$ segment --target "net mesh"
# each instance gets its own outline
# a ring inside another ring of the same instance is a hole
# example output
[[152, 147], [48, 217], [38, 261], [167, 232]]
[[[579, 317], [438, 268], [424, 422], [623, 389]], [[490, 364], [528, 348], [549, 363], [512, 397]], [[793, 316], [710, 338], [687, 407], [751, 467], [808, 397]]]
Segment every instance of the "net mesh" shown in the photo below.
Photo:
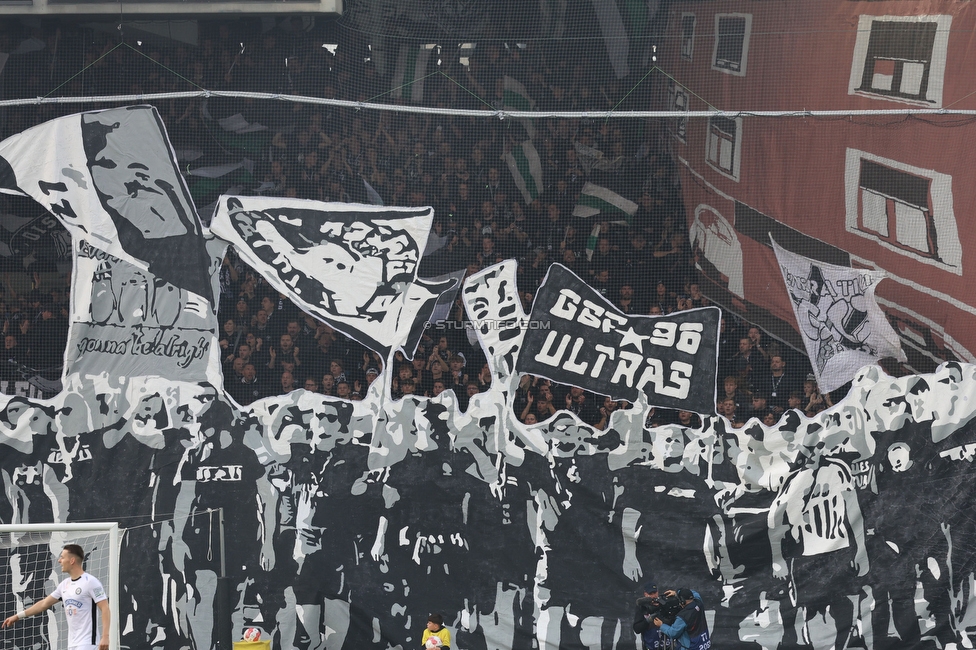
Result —
[[[751, 371], [737, 366], [738, 341], [755, 325], [762, 368], [778, 352], [800, 384], [812, 368], [788, 314], [744, 301], [733, 282], [770, 270], [752, 266], [748, 255], [733, 272], [714, 261], [722, 226], [701, 220], [697, 205], [686, 205], [690, 186], [709, 186], [683, 165], [692, 141], [719, 174], [736, 179], [741, 170], [741, 132], [772, 133], [801, 126], [786, 168], [802, 158], [809, 142], [842, 136], [851, 127], [889, 132], [922, 121], [936, 129], [963, 128], [974, 118], [962, 111], [939, 115], [908, 114], [940, 109], [926, 102], [865, 112], [825, 109], [820, 115], [805, 112], [803, 93], [772, 95], [751, 114], [718, 114], [714, 96], [748, 64], [779, 48], [785, 33], [762, 33], [734, 16], [707, 27], [681, 8], [648, 13], [646, 2], [616, 2], [621, 21], [607, 28], [600, 3], [475, 3], [427, 1], [406, 12], [387, 2], [347, 2], [343, 16], [252, 17], [148, 22], [126, 19], [104, 22], [6, 20], [0, 31], [0, 51], [11, 53], [3, 70], [0, 135], [9, 135], [60, 115], [133, 103], [157, 105], [204, 221], [220, 193], [257, 194], [335, 201], [435, 206], [435, 227], [420, 275], [430, 277], [461, 269], [473, 271], [510, 256], [520, 259], [519, 287], [527, 310], [549, 263], [568, 266], [628, 312], [654, 313], [718, 303], [727, 315], [722, 342], [720, 377], [733, 376], [748, 391]], [[220, 319], [226, 383], [236, 382], [249, 361], [262, 373], [262, 395], [301, 387], [354, 397], [368, 382], [367, 371], [383, 363], [361, 346], [299, 313], [231, 253], [221, 273]], [[4, 368], [6, 392], [31, 390], [25, 379], [59, 365], [64, 339], [38, 340], [31, 330], [37, 306], [51, 302], [64, 317], [70, 247], [64, 231], [29, 200], [4, 196], [1, 212], [18, 217], [6, 229], [6, 329], [20, 348]], [[460, 393], [483, 388], [483, 357], [458, 326], [430, 332], [447, 337], [440, 352], [452, 387]], [[910, 367], [921, 371], [961, 353], [935, 334], [923, 333], [910, 350]], [[289, 378], [266, 367], [287, 333], [298, 352]], [[433, 393], [431, 339], [411, 374], [416, 392]], [[628, 207], [621, 211], [587, 212], [595, 189]], [[711, 56], [711, 64], [683, 74], [679, 63]], [[802, 407], [820, 408], [815, 388], [802, 395]], [[757, 228], [776, 211], [755, 210]], [[557, 408], [568, 387], [555, 387]], [[816, 205], [804, 205], [799, 212], [816, 215]], [[529, 119], [516, 110], [547, 116]]]
[[[50, 595], [64, 578], [57, 561], [63, 547], [68, 544], [79, 544], [86, 552], [84, 569], [101, 581], [107, 593], [111, 593], [112, 558], [109, 531], [56, 531], [50, 532], [22, 531], [0, 533], [0, 600], [0, 608], [5, 612], [20, 612]], [[14, 626], [2, 631], [2, 647], [8, 650], [35, 649], [63, 650], [68, 647], [66, 620], [60, 604], [43, 613], [20, 621]], [[101, 622], [96, 622], [96, 629], [101, 630]]]

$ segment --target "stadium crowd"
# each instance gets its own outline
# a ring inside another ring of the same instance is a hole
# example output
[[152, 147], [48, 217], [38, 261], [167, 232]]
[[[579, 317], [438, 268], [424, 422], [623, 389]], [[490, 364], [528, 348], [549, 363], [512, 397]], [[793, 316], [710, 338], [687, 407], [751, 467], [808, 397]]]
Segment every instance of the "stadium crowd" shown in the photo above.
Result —
[[[325, 105], [219, 98], [155, 100], [203, 218], [209, 219], [214, 199], [223, 192], [364, 203], [381, 199], [386, 205], [435, 207], [435, 220], [419, 275], [428, 278], [465, 268], [467, 275], [510, 257], [519, 260], [519, 291], [527, 313], [551, 263], [566, 265], [626, 314], [657, 315], [709, 305], [698, 286], [675, 169], [668, 154], [666, 126], [659, 120], [539, 119], [528, 125], [520, 121], [372, 110], [357, 111]], [[59, 24], [56, 30], [9, 25], [0, 28], [0, 52], [11, 53], [1, 78], [5, 96], [144, 94], [198, 89], [273, 92], [364, 102], [409, 103], [413, 88], [395, 88], [361, 37], [334, 45], [296, 19], [262, 32], [260, 22], [202, 21], [199, 46], [146, 40], [119, 45], [119, 35]], [[227, 390], [241, 404], [299, 388], [359, 400], [383, 367], [383, 360], [350, 338], [301, 311], [230, 251], [220, 271], [219, 336]], [[569, 111], [604, 110], [650, 99], [651, 85], [625, 86], [568, 48], [494, 42], [459, 55], [439, 49], [423, 85], [422, 104], [440, 108], [500, 108], [505, 105], [505, 77], [517, 79], [538, 108]], [[764, 338], [760, 330], [731, 316], [723, 320], [717, 410], [735, 423], [754, 417], [773, 423], [788, 407], [813, 412], [825, 407], [804, 357]], [[43, 369], [59, 365], [67, 330], [67, 290], [50, 276], [65, 277], [65, 246], [37, 247], [7, 263], [8, 276], [27, 274], [28, 281], [7, 279], [3, 304], [7, 391], [12, 391], [24, 365]], [[412, 361], [397, 353], [391, 382], [395, 396], [455, 391], [461, 408], [492, 381], [482, 352], [468, 329], [459, 302], [447, 323], [429, 329]], [[564, 407], [602, 429], [612, 411], [627, 405], [578, 389], [526, 375], [519, 390], [515, 413], [525, 422], [540, 421]], [[613, 189], [639, 206], [628, 219], [572, 216], [585, 182]], [[503, 158], [531, 133], [543, 168], [544, 190], [527, 201]], [[66, 113], [106, 106], [42, 104], [4, 109], [0, 128], [5, 136]], [[693, 422], [694, 414], [652, 409], [650, 424]], [[19, 207], [4, 197], [0, 213], [16, 213]]]

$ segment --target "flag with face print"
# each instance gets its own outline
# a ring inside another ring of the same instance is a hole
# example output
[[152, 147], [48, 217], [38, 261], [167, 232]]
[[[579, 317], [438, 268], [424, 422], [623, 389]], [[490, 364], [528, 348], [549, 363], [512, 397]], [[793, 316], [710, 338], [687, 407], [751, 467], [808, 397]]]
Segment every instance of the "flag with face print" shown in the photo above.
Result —
[[883, 271], [849, 268], [820, 262], [788, 251], [771, 241], [818, 384], [822, 391], [829, 392], [850, 381], [861, 367], [876, 363], [882, 358], [893, 357], [901, 361], [907, 360], [898, 336], [875, 299], [875, 288], [886, 276]]
[[401, 208], [270, 197], [225, 197], [221, 198], [210, 230], [235, 246], [242, 258], [295, 304], [373, 350], [385, 354], [401, 346], [411, 355], [420, 333], [412, 325], [428, 321], [441, 292], [454, 285], [454, 281], [430, 284], [417, 280], [417, 270], [433, 218], [432, 208]]

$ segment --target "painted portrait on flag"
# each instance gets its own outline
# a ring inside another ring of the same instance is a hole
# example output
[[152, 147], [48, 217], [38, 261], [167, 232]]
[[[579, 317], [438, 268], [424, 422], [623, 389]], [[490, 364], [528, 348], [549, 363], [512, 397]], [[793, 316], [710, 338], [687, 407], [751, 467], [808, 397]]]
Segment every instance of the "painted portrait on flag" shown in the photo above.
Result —
[[264, 275], [279, 291], [293, 293], [301, 307], [371, 348], [384, 354], [401, 345], [410, 356], [418, 341], [408, 342], [415, 321], [428, 322], [440, 293], [456, 285], [452, 280], [429, 286], [417, 280], [417, 269], [431, 226], [434, 211], [430, 208], [391, 208], [268, 197], [221, 197], [210, 231], [235, 245], [245, 260]]
[[114, 372], [132, 376], [177, 373], [190, 380], [220, 381], [219, 361], [214, 351], [217, 288], [214, 276], [226, 245], [205, 234], [157, 111], [151, 106], [135, 106], [67, 116], [35, 127], [0, 143], [3, 191], [30, 196], [63, 222], [73, 238], [72, 251], [75, 273], [85, 290], [73, 293], [71, 334], [65, 358], [67, 375], [81, 362], [89, 372]]
[[[710, 627], [729, 648], [950, 647], [972, 645], [976, 607], [971, 490], [976, 447], [976, 365], [947, 362], [932, 374], [889, 377], [877, 365], [859, 369], [843, 402], [810, 418], [792, 410], [773, 426], [752, 421], [739, 428], [714, 414], [655, 427], [644, 424], [654, 402], [676, 408], [714, 404], [717, 309], [687, 310], [661, 318], [629, 317], [617, 311], [573, 274], [554, 266], [527, 317], [522, 305], [514, 259], [469, 274], [458, 296], [491, 378], [462, 408], [456, 391], [392, 398], [392, 350], [408, 338], [437, 292], [416, 279], [417, 251], [423, 250], [429, 211], [224, 196], [222, 230], [276, 290], [317, 317], [384, 347], [388, 364], [357, 401], [300, 389], [241, 406], [230, 397], [218, 361], [213, 379], [206, 371], [218, 344], [194, 349], [171, 338], [215, 340], [214, 288], [225, 246], [181, 206], [182, 181], [151, 168], [168, 160], [169, 144], [159, 129], [119, 129], [134, 108], [61, 118], [33, 130], [35, 145], [19, 136], [0, 144], [0, 173], [8, 191], [36, 195], [71, 229], [74, 260], [70, 346], [87, 336], [92, 349], [69, 358], [64, 391], [48, 400], [0, 396], [0, 520], [23, 522], [125, 520], [118, 641], [128, 647], [205, 649], [253, 627], [276, 649], [415, 648], [422, 638], [417, 621], [438, 610], [461, 648], [633, 649], [633, 597], [650, 581], [669, 587], [690, 584], [702, 595]], [[863, 330], [867, 280], [851, 280], [809, 260], [793, 272], [798, 297], [825, 310], [824, 330], [846, 348], [873, 344]], [[521, 422], [514, 409], [524, 371], [633, 401], [597, 428], [563, 409], [538, 422]], [[21, 572], [12, 589], [0, 589], [0, 608], [15, 612], [48, 572]], [[188, 244], [186, 262], [205, 276], [197, 295], [172, 265], [179, 241]], [[20, 571], [22, 556], [0, 544], [0, 566]], [[216, 515], [223, 509], [227, 556], [218, 554]], [[83, 124], [97, 125], [90, 152], [82, 145]], [[140, 163], [136, 147], [157, 148]], [[48, 622], [35, 616], [40, 637]]]
[[829, 392], [850, 381], [861, 366], [876, 363], [882, 358], [893, 357], [901, 361], [906, 360], [899, 338], [874, 298], [875, 286], [886, 277], [883, 271], [847, 268], [819, 262], [787, 251], [771, 240], [806, 348], [819, 385], [823, 391]]

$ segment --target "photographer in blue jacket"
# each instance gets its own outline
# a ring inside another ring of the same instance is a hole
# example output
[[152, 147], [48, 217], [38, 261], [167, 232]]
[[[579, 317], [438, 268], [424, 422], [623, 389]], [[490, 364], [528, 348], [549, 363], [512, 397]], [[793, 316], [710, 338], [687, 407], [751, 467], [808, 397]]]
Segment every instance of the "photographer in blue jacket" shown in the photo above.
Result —
[[654, 626], [659, 628], [661, 634], [677, 641], [680, 648], [691, 650], [709, 650], [711, 646], [709, 633], [703, 603], [699, 594], [687, 588], [682, 588], [676, 593], [672, 591], [664, 592], [666, 596], [676, 596], [683, 606], [673, 624], [664, 623], [658, 616], [653, 619]]

